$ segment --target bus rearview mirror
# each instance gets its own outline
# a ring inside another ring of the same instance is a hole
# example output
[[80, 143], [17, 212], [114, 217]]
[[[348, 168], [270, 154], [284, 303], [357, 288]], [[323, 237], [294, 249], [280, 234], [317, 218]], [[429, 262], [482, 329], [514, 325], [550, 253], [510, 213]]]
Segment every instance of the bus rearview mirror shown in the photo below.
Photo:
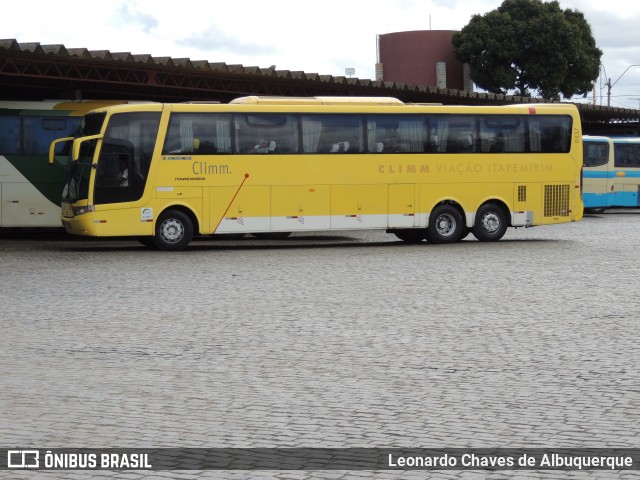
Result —
[[80, 154], [80, 150], [82, 143], [93, 140], [103, 139], [103, 134], [98, 134], [96, 135], [87, 136], [75, 139], [73, 143], [72, 150], [72, 156], [71, 158], [73, 162], [78, 161]]
[[70, 141], [74, 140], [74, 137], [63, 137], [65, 138], [60, 138], [55, 140], [51, 142], [49, 150], [49, 156], [48, 160], [50, 165], [53, 165], [55, 161], [55, 150], [58, 143]]

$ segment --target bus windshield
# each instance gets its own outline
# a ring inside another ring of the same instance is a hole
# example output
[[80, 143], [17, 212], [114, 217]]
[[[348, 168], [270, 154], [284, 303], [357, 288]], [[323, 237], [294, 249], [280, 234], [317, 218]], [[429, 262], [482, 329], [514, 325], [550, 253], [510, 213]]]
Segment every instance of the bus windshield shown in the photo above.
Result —
[[[117, 203], [136, 200], [141, 197], [144, 189], [159, 126], [160, 113], [150, 112], [133, 112], [112, 115], [105, 131], [99, 156], [94, 166], [95, 150], [99, 140], [90, 140], [82, 143], [78, 162], [69, 162], [68, 179], [63, 195], [63, 201], [72, 202], [88, 199], [90, 175], [95, 165], [96, 175], [93, 204]], [[106, 112], [89, 114], [83, 120], [77, 138], [100, 134], [106, 116]]]
[[[69, 155], [70, 157], [67, 163], [67, 174], [62, 196], [63, 201], [72, 202], [83, 200], [88, 198], [88, 190], [92, 161], [94, 154], [97, 140], [93, 140], [88, 142], [83, 143], [80, 151], [80, 155], [77, 162], [71, 161], [71, 148]], [[106, 114], [105, 112], [87, 114], [82, 120], [75, 137], [79, 138], [100, 133]]]

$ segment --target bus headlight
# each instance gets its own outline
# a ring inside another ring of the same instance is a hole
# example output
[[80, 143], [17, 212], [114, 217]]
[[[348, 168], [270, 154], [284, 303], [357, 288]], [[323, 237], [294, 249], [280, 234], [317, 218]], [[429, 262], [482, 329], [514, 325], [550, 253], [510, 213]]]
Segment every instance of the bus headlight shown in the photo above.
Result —
[[74, 216], [77, 216], [95, 211], [95, 207], [93, 205], [89, 205], [87, 206], [77, 207], [73, 207], [73, 212]]

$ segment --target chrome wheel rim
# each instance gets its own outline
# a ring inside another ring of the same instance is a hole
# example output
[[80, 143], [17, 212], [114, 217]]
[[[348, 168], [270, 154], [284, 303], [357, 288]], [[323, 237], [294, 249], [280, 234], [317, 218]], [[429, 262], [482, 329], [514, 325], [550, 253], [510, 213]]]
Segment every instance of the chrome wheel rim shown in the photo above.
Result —
[[180, 241], [183, 237], [185, 232], [183, 224], [177, 220], [172, 218], [173, 219], [168, 219], [163, 222], [160, 227], [160, 235], [165, 242], [169, 243], [176, 243]]
[[481, 219], [481, 225], [483, 230], [488, 233], [494, 233], [499, 230], [500, 226], [500, 220], [497, 214], [492, 212], [484, 215]]
[[455, 231], [456, 227], [456, 220], [452, 215], [444, 214], [437, 217], [435, 225], [438, 234], [445, 237], [451, 235]]

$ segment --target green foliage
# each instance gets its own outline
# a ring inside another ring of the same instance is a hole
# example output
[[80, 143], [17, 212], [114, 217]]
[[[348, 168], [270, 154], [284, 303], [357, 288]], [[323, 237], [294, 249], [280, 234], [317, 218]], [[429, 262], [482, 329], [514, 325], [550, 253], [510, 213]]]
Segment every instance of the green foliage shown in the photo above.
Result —
[[469, 64], [471, 78], [479, 87], [492, 93], [506, 93], [514, 90], [516, 95], [529, 96], [534, 89], [544, 98], [557, 99], [578, 94], [586, 95], [592, 88], [593, 82], [597, 79], [602, 51], [597, 48], [589, 25], [581, 12], [569, 9], [563, 11], [557, 1], [545, 2], [541, 0], [505, 0], [500, 7], [482, 16], [474, 15], [467, 26], [453, 36], [452, 42], [459, 60]]

